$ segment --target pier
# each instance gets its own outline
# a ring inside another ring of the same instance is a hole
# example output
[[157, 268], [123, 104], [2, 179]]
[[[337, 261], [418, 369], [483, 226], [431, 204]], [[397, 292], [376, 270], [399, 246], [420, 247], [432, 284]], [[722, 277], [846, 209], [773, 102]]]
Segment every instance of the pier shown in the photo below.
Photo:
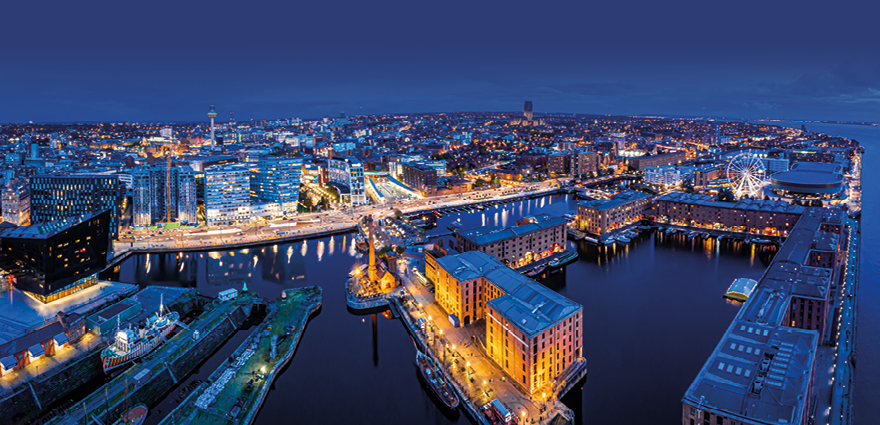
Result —
[[[284, 290], [285, 298], [280, 297], [270, 307], [270, 313], [228, 360], [223, 363], [210, 377], [208, 382], [200, 385], [176, 408], [159, 423], [169, 425], [181, 423], [196, 424], [252, 424], [274, 381], [293, 356], [309, 321], [322, 305], [322, 292], [320, 286]], [[277, 353], [283, 353], [279, 358]]]

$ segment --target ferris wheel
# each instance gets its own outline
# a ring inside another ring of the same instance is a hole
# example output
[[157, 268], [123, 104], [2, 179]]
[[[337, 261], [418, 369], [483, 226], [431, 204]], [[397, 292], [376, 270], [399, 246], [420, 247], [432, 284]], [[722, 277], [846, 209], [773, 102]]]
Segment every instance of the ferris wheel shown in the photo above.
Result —
[[727, 174], [729, 184], [736, 197], [748, 196], [755, 197], [760, 195], [761, 191], [765, 184], [765, 168], [763, 163], [758, 156], [750, 153], [742, 153], [732, 158], [728, 165]]

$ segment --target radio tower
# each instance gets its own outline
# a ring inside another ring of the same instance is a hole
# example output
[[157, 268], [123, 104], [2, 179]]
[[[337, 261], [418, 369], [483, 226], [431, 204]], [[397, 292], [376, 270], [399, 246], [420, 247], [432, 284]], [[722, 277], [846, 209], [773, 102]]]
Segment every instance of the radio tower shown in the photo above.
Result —
[[210, 134], [211, 146], [215, 148], [215, 143], [214, 122], [214, 118], [218, 115], [215, 111], [215, 107], [214, 105], [210, 105], [208, 114], [207, 114], [210, 119]]

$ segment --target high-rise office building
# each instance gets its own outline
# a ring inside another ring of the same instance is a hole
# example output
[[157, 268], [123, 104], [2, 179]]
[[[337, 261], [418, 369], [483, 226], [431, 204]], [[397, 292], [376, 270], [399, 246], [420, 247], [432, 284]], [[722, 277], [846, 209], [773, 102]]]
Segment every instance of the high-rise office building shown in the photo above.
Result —
[[296, 214], [302, 176], [303, 162], [302, 158], [284, 158], [263, 156], [257, 161], [257, 166], [251, 168], [251, 178], [250, 183], [252, 200], [256, 203], [279, 203], [282, 214]]
[[360, 161], [354, 158], [340, 157], [328, 159], [328, 182], [336, 186], [340, 191], [341, 200], [344, 204], [351, 205], [363, 205], [367, 203], [365, 186], [364, 167]]
[[173, 220], [183, 224], [196, 224], [196, 188], [194, 171], [188, 166], [175, 166], [170, 169], [170, 184], [168, 184], [168, 171], [163, 163], [137, 167], [132, 173], [132, 191], [133, 195], [132, 226], [149, 226], [164, 219], [168, 216]]
[[116, 175], [43, 175], [33, 176], [30, 181], [31, 193], [31, 223], [40, 224], [102, 211], [110, 210], [110, 236], [115, 240], [118, 236], [119, 222], [124, 196], [124, 187]]
[[19, 226], [25, 226], [30, 224], [30, 193], [27, 184], [21, 180], [11, 180], [2, 194], [2, 207], [3, 221]]
[[227, 165], [210, 167], [205, 170], [205, 202], [206, 220], [208, 225], [226, 225], [250, 219], [250, 170], [245, 163]]

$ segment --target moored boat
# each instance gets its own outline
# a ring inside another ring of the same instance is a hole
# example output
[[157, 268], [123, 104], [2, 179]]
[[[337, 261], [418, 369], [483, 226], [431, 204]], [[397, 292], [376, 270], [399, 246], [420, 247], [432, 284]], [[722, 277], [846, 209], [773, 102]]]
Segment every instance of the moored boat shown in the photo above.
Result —
[[108, 373], [112, 370], [147, 354], [166, 341], [169, 335], [176, 326], [179, 316], [177, 312], [165, 312], [163, 302], [160, 302], [159, 310], [153, 315], [147, 318], [144, 328], [134, 329], [117, 329], [115, 340], [113, 344], [103, 350], [101, 354], [102, 363], [104, 372]]
[[450, 409], [456, 409], [459, 403], [459, 399], [451, 385], [445, 380], [432, 359], [421, 351], [417, 350], [416, 364], [422, 376], [432, 391], [441, 401], [444, 405]]
[[578, 258], [578, 252], [572, 252], [559, 258], [555, 259], [549, 263], [549, 267], [553, 268], [557, 268], [568, 265], [573, 262]]
[[115, 422], [114, 421], [114, 425], [142, 425], [144, 422], [149, 412], [148, 408], [144, 405], [140, 404], [122, 414], [121, 418]]

